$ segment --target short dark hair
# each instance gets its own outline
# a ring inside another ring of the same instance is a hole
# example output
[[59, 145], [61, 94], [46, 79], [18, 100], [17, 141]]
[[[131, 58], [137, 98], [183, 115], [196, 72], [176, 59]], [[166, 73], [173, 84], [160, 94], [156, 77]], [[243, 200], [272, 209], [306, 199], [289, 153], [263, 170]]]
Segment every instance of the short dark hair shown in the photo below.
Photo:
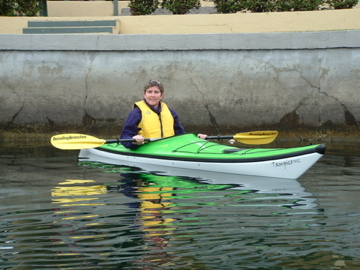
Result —
[[164, 91], [164, 87], [162, 83], [158, 80], [150, 80], [145, 84], [144, 89], [144, 94], [149, 87], [157, 86], [163, 95]]

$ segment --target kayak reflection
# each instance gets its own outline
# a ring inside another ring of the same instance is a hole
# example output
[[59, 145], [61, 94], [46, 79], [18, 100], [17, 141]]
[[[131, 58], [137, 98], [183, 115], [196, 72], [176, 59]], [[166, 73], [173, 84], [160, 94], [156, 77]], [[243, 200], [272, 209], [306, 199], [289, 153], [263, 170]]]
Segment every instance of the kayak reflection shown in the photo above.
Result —
[[[135, 222], [144, 233], [145, 249], [149, 251], [141, 256], [134, 264], [150, 269], [174, 265], [179, 265], [178, 256], [168, 251], [175, 248], [183, 241], [192, 241], [198, 237], [194, 236], [203, 233], [203, 228], [213, 226], [213, 216], [222, 210], [232, 212], [234, 216], [243, 214], [245, 219], [249, 212], [254, 215], [254, 210], [261, 208], [269, 208], [269, 215], [282, 215], [281, 209], [308, 209], [314, 207], [313, 199], [309, 198], [312, 194], [305, 192], [299, 182], [295, 180], [253, 177], [243, 177], [235, 175], [183, 170], [175, 172], [182, 176], [168, 175], [158, 171], [152, 173], [134, 169], [131, 173], [123, 173], [119, 185], [108, 186], [109, 191], [116, 191], [140, 200], [136, 204], [129, 207], [139, 209]], [[195, 230], [188, 230], [189, 226]], [[241, 224], [233, 224], [237, 227]]]
[[[191, 226], [199, 226], [206, 225], [207, 223], [201, 215], [200, 207], [211, 206], [212, 202], [206, 202], [204, 198], [208, 199], [212, 191], [231, 191], [228, 189], [237, 185], [199, 183], [195, 179], [183, 177], [159, 175], [135, 170], [135, 171], [121, 174], [122, 178], [118, 185], [113, 184], [108, 186], [109, 192], [114, 191], [122, 193], [129, 197], [139, 199], [128, 207], [132, 209], [138, 209], [137, 215], [134, 221], [134, 225], [144, 232], [143, 241], [144, 243], [143, 248], [146, 252], [132, 263], [141, 269], [164, 269], [167, 267], [183, 265], [188, 270], [187, 262], [179, 258], [181, 257], [168, 250], [175, 247], [180, 239], [192, 238], [193, 232], [189, 231], [183, 232], [184, 228]], [[195, 258], [190, 258], [194, 255], [189, 255], [189, 261], [195, 260]]]
[[[132, 204], [128, 206], [132, 209], [138, 209], [137, 215], [134, 221], [135, 226], [144, 233], [143, 239], [145, 253], [132, 263], [143, 269], [163, 269], [172, 265], [179, 265], [178, 256], [174, 256], [168, 249], [170, 244], [173, 246], [179, 236], [175, 231], [180, 227], [189, 226], [189, 222], [193, 223], [197, 225], [201, 225], [202, 219], [198, 217], [186, 218], [181, 215], [191, 215], [197, 211], [198, 207], [189, 203], [189, 199], [195, 194], [204, 193], [208, 194], [212, 190], [223, 190], [232, 187], [232, 185], [220, 185], [204, 184], [183, 177], [169, 176], [164, 176], [142, 172], [129, 173], [121, 174], [122, 178], [119, 185], [113, 185], [108, 186], [109, 192], [116, 191], [125, 194], [126, 196], [139, 199]], [[179, 200], [186, 200], [186, 203], [179, 202]]]
[[[268, 200], [267, 205], [273, 205], [274, 201], [270, 201], [272, 198], [282, 202], [278, 206], [295, 207], [300, 209], [307, 208], [314, 208], [316, 205], [311, 193], [305, 191], [298, 180], [292, 179], [239, 175], [206, 171], [195, 170], [176, 168], [165, 168], [162, 166], [150, 165], [145, 171], [141, 168], [107, 164], [96, 162], [83, 161], [78, 163], [83, 166], [102, 167], [107, 169], [112, 168], [112, 172], [121, 172], [126, 167], [128, 171], [127, 174], [121, 174], [126, 180], [129, 176], [142, 179], [142, 184], [146, 183], [153, 188], [156, 186], [162, 189], [158, 193], [168, 190], [176, 190], [176, 197], [185, 192], [190, 194], [203, 189], [207, 191], [212, 190], [238, 190], [247, 193], [257, 194], [255, 200]], [[162, 196], [163, 199], [168, 196]], [[141, 193], [141, 190], [136, 191]]]

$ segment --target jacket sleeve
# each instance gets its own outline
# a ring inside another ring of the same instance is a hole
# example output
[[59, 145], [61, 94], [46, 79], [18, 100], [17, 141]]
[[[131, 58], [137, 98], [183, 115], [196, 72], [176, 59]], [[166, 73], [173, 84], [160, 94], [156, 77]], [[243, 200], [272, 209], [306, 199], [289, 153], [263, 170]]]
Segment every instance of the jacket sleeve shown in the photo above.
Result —
[[178, 114], [172, 109], [170, 109], [170, 111], [174, 119], [174, 129], [175, 135], [179, 135], [184, 134], [186, 133], [183, 127], [180, 122]]
[[[131, 139], [136, 135], [138, 134], [138, 124], [140, 123], [141, 119], [142, 118], [140, 109], [136, 107], [131, 111], [126, 120], [123, 127], [120, 137], [120, 139]], [[133, 149], [139, 148], [138, 147], [138, 145], [136, 145], [131, 142], [122, 142], [122, 146], [123, 145], [128, 148]]]

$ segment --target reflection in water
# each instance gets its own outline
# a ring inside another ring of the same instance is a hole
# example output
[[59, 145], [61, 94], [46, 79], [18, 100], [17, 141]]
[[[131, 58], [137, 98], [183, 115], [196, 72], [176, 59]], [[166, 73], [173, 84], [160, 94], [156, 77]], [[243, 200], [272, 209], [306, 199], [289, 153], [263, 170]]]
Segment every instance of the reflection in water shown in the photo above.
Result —
[[[65, 204], [70, 203], [76, 202], [91, 201], [99, 199], [91, 196], [94, 195], [106, 194], [106, 187], [102, 185], [88, 186], [82, 187], [84, 186], [78, 186], [84, 183], [95, 183], [95, 180], [72, 180], [68, 179], [64, 182], [58, 184], [60, 185], [52, 190], [53, 203], [59, 203], [63, 206], [68, 206]], [[97, 205], [89, 203], [83, 204], [79, 203], [75, 205]]]
[[[134, 265], [142, 266], [146, 266], [146, 269], [154, 269], [154, 266], [159, 266], [167, 264], [172, 261], [172, 255], [165, 251], [165, 249], [168, 245], [169, 239], [172, 232], [176, 227], [171, 225], [176, 219], [166, 217], [165, 212], [169, 210], [171, 206], [171, 199], [173, 188], [169, 187], [161, 187], [148, 185], [140, 178], [135, 178], [130, 175], [129, 178], [122, 179], [124, 193], [128, 196], [140, 199], [136, 206], [132, 205], [135, 208], [140, 209], [133, 223], [144, 233], [142, 240], [144, 243], [143, 249], [150, 252], [147, 252], [138, 259], [134, 260]], [[110, 190], [114, 188], [109, 186]]]
[[236, 176], [223, 174], [200, 174], [188, 171], [178, 171], [175, 175], [167, 175], [155, 169], [151, 172], [142, 171], [136, 168], [122, 167], [93, 163], [83, 163], [73, 166], [73, 160], [45, 160], [40, 166], [39, 158], [19, 160], [2, 166], [0, 177], [0, 198], [2, 202], [0, 214], [0, 264], [3, 269], [207, 269], [355, 269], [360, 265], [358, 241], [359, 237], [358, 212], [354, 206], [358, 205], [357, 187], [359, 159], [354, 156], [347, 160], [341, 157], [325, 158], [314, 167], [313, 173], [305, 175], [300, 181]]
[[[232, 186], [230, 185], [206, 185], [198, 183], [194, 180], [172, 176], [162, 176], [145, 173], [138, 173], [125, 175], [121, 182], [120, 190], [129, 196], [134, 196], [140, 200], [138, 208], [140, 210], [135, 222], [139, 225], [139, 229], [144, 232], [144, 249], [148, 251], [133, 263], [143, 269], [163, 269], [177, 265], [181, 265], [186, 266], [186, 260], [180, 259], [172, 252], [168, 252], [169, 245], [179, 237], [189, 237], [185, 235], [180, 236], [174, 232], [180, 226], [188, 226], [194, 224], [198, 226], [205, 224], [200, 217], [184, 218], [180, 216], [189, 212], [192, 216], [197, 210], [196, 204], [192, 204], [186, 203], [182, 204], [176, 202], [194, 195], [194, 193], [207, 193], [211, 190], [224, 190]], [[195, 259], [191, 257], [191, 262]]]
[[[219, 217], [211, 217], [223, 208], [236, 207], [236, 215], [240, 215], [238, 207], [244, 208], [246, 214], [249, 208], [281, 208], [269, 215], [279, 215], [282, 208], [311, 208], [315, 205], [304, 197], [312, 195], [307, 193], [296, 180], [291, 181], [282, 179], [269, 179], [258, 177], [243, 177], [232, 175], [208, 173], [203, 173], [195, 178], [164, 175], [158, 172], [154, 173], [144, 172], [135, 170], [131, 172], [121, 173], [122, 168], [114, 166], [110, 172], [120, 171], [122, 177], [118, 184], [114, 183], [107, 186], [109, 192], [120, 192], [130, 197], [140, 199], [128, 207], [132, 209], [138, 209], [134, 225], [138, 226], [139, 231], [143, 232], [142, 240], [145, 253], [132, 263], [143, 269], [163, 269], [170, 266], [185, 267], [190, 267], [191, 263], [196, 260], [193, 255], [188, 254], [185, 261], [183, 256], [178, 256], [176, 250], [184, 240], [187, 242], [198, 241], [199, 236], [208, 234], [207, 228], [224, 215], [219, 213]], [[190, 175], [196, 173], [186, 170], [177, 173]], [[102, 164], [90, 163], [82, 165], [102, 166]], [[108, 172], [110, 165], [106, 165]], [[243, 231], [246, 225], [242, 224]]]

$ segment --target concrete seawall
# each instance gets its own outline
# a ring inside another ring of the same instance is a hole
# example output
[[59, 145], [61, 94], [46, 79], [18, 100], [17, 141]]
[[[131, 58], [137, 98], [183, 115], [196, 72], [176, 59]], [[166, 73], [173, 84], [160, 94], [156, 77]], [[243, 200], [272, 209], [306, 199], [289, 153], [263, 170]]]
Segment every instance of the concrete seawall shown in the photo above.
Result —
[[214, 34], [116, 35], [26, 35], [6, 34], [0, 36], [0, 112], [0, 128], [4, 130], [20, 126], [40, 126], [54, 131], [67, 132], [64, 128], [71, 126], [73, 130], [82, 127], [114, 129], [118, 132], [133, 103], [141, 98], [143, 85], [148, 79], [159, 79], [165, 84], [165, 101], [178, 112], [185, 127], [190, 133], [194, 127], [214, 133], [245, 127], [276, 127], [285, 129], [289, 127], [358, 129], [360, 118], [360, 96], [359, 92], [360, 72], [360, 30], [348, 31]]

